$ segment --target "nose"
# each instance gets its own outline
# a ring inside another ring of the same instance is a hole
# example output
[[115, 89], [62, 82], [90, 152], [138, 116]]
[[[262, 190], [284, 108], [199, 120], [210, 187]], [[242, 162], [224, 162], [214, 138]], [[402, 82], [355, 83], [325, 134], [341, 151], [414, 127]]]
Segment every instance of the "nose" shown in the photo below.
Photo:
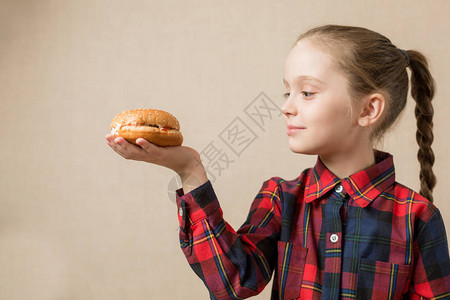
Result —
[[281, 108], [282, 111], [285, 116], [292, 115], [296, 115], [297, 112], [295, 107], [292, 102], [291, 97], [290, 95], [283, 104]]

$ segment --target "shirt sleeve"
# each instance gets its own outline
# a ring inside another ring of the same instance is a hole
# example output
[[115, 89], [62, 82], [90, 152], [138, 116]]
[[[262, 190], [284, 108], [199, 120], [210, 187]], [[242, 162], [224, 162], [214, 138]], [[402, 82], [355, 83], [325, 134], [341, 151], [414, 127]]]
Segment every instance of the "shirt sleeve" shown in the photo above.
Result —
[[423, 226], [417, 235], [414, 245], [414, 262], [412, 278], [410, 289], [410, 299], [450, 299], [450, 262], [448, 244], [446, 232], [442, 217], [437, 207], [436, 210], [427, 222]]
[[278, 183], [271, 178], [263, 183], [261, 188], [251, 205], [247, 219], [237, 232], [224, 220], [222, 211], [210, 180], [185, 195], [182, 189], [176, 190], [176, 198], [180, 228], [179, 235], [181, 248], [191, 267], [209, 290], [211, 299], [236, 299], [247, 298], [259, 294], [270, 280], [276, 263], [277, 253], [277, 243], [281, 226], [281, 207]]

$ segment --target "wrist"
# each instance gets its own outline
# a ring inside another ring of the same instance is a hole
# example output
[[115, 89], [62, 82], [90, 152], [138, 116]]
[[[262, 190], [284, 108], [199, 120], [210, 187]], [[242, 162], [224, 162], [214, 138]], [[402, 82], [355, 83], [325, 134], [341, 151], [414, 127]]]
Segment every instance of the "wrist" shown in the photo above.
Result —
[[205, 170], [201, 162], [194, 162], [193, 164], [184, 170], [178, 173], [182, 183], [182, 187], [185, 194], [202, 185], [208, 181], [207, 175]]

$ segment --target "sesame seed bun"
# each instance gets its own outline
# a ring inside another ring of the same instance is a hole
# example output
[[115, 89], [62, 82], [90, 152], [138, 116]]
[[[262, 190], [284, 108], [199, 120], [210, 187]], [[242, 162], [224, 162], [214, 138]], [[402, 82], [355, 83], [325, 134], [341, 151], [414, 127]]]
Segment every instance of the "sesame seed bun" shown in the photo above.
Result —
[[136, 109], [125, 111], [116, 115], [111, 124], [111, 133], [117, 137], [119, 136], [136, 145], [136, 138], [143, 138], [150, 142], [160, 146], [180, 146], [183, 141], [183, 137], [180, 131], [180, 126], [178, 120], [171, 114], [165, 111], [154, 109]]

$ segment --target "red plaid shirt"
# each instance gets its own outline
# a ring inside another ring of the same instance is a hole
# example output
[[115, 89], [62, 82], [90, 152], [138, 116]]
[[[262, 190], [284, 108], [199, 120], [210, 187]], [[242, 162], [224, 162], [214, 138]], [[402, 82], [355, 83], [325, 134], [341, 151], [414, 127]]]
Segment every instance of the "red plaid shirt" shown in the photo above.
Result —
[[450, 299], [450, 263], [447, 238], [442, 217], [437, 207], [421, 195], [395, 181], [395, 172], [392, 155], [375, 149], [376, 164], [341, 180], [326, 168], [318, 155], [316, 166], [303, 171], [296, 179], [287, 181], [279, 177], [273, 177], [265, 181], [252, 203], [247, 219], [237, 232], [226, 222], [210, 181], [185, 194], [182, 189], [177, 190], [177, 203], [180, 226], [179, 236], [181, 248], [194, 272], [201, 278], [209, 291], [211, 299], [244, 299], [260, 293], [271, 279], [273, 273], [272, 299]]

